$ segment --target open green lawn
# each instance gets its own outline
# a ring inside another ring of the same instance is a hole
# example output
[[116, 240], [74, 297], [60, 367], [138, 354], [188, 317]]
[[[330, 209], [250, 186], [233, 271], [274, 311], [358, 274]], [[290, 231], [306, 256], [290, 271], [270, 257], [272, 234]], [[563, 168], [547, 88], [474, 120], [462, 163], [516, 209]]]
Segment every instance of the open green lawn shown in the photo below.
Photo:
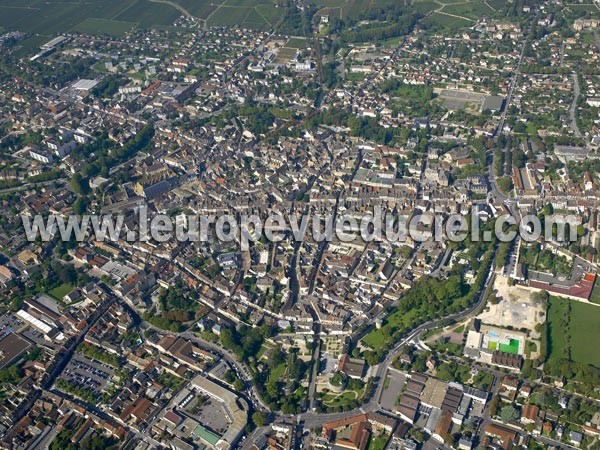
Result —
[[418, 314], [418, 310], [413, 310], [405, 314], [401, 312], [397, 311], [388, 316], [385, 324], [382, 328], [374, 330], [362, 339], [362, 342], [375, 350], [385, 348], [386, 341], [393, 341], [393, 336], [390, 336], [389, 329], [402, 328], [406, 327]]
[[281, 363], [275, 367], [271, 370], [270, 377], [272, 380], [283, 381], [283, 377], [286, 371], [286, 363]]
[[293, 37], [289, 39], [285, 45], [288, 48], [293, 48], [298, 49], [306, 47], [307, 43], [306, 38]]
[[548, 348], [549, 358], [567, 358], [577, 362], [591, 364], [600, 368], [600, 354], [597, 350], [595, 343], [600, 342], [600, 307], [557, 297], [550, 297], [548, 315]]
[[373, 436], [369, 442], [367, 449], [370, 450], [384, 450], [388, 440], [388, 436], [384, 435], [382, 436]]
[[596, 282], [594, 286], [590, 297], [590, 301], [593, 303], [600, 304], [600, 283]]
[[596, 347], [597, 343], [600, 342], [600, 307], [589, 305], [579, 302], [573, 302], [571, 310], [571, 356], [574, 361], [589, 363], [600, 368], [600, 353]]
[[47, 293], [56, 299], [62, 301], [64, 296], [70, 293], [74, 288], [72, 285], [68, 284], [65, 283], [49, 291], [50, 292]]
[[345, 391], [341, 394], [333, 393], [328, 393], [323, 396], [322, 400], [324, 405], [329, 407], [348, 406], [362, 394], [355, 391]]

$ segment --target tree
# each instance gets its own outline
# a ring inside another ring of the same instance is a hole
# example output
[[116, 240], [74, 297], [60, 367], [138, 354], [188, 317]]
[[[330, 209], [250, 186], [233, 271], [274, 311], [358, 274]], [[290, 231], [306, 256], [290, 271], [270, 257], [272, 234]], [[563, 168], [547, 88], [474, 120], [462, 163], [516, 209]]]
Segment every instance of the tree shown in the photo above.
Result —
[[266, 413], [258, 411], [258, 412], [253, 413], [252, 418], [252, 420], [256, 427], [261, 427], [265, 425], [266, 425], [268, 419]]
[[87, 194], [89, 191], [89, 186], [87, 180], [78, 172], [73, 175], [71, 182], [71, 186], [73, 190], [76, 194], [83, 195]]
[[87, 208], [87, 198], [82, 196], [79, 196], [73, 204], [72, 209], [73, 207], [73, 213], [77, 215], [81, 215], [85, 213]]
[[234, 389], [237, 391], [243, 391], [244, 387], [244, 383], [239, 379], [236, 379], [233, 384]]
[[499, 403], [500, 403], [500, 399], [497, 395], [493, 397], [490, 403], [490, 414], [492, 417], [497, 415], [498, 411]]
[[507, 405], [501, 409], [501, 413], [500, 414], [501, 418], [504, 423], [509, 423], [514, 422], [519, 419], [520, 415], [518, 410], [511, 405]]
[[514, 186], [513, 183], [512, 178], [508, 176], [504, 176], [506, 177], [498, 178], [497, 180], [498, 186], [501, 191], [505, 193], [507, 193], [512, 190]]

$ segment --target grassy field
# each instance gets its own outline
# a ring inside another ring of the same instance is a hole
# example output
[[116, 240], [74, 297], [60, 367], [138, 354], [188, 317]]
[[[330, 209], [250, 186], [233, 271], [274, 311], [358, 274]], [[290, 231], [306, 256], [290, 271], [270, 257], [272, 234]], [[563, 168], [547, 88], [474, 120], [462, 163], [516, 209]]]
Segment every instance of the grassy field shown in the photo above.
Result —
[[283, 381], [283, 377], [285, 374], [287, 368], [286, 363], [281, 363], [272, 369], [270, 373], [270, 378], [273, 380], [279, 381]]
[[350, 406], [362, 393], [357, 392], [352, 390], [349, 390], [339, 394], [335, 393], [330, 393], [324, 394], [322, 400], [323, 404], [329, 407], [335, 407], [342, 406], [340, 407]]
[[285, 47], [279, 49], [276, 61], [283, 64], [287, 63], [293, 58], [294, 58], [297, 52], [297, 49]]
[[590, 301], [593, 303], [600, 304], [600, 283], [596, 282], [594, 286], [590, 297]]
[[55, 298], [56, 299], [62, 301], [64, 296], [70, 293], [74, 288], [72, 285], [68, 284], [63, 284], [49, 291], [48, 294]]
[[378, 350], [384, 348], [387, 341], [393, 341], [393, 336], [390, 336], [389, 329], [398, 328], [404, 328], [416, 318], [419, 313], [419, 311], [415, 309], [406, 314], [397, 311], [388, 316], [385, 326], [379, 329], [374, 330], [362, 339], [362, 342], [375, 350]]
[[385, 436], [375, 436], [371, 437], [370, 442], [369, 440], [368, 450], [384, 450], [388, 440], [388, 436], [383, 435]]
[[600, 340], [600, 307], [556, 297], [550, 297], [548, 313], [548, 346], [549, 358], [566, 358], [577, 362], [590, 364], [600, 367], [600, 354], [593, 344]]
[[600, 367], [600, 353], [594, 345], [600, 341], [600, 307], [589, 305], [579, 302], [573, 302], [571, 310], [571, 322], [572, 326], [571, 335], [571, 356], [574, 361], [585, 362]]
[[298, 49], [305, 48], [307, 44], [307, 42], [305, 38], [290, 38], [285, 45], [285, 47], [290, 48]]

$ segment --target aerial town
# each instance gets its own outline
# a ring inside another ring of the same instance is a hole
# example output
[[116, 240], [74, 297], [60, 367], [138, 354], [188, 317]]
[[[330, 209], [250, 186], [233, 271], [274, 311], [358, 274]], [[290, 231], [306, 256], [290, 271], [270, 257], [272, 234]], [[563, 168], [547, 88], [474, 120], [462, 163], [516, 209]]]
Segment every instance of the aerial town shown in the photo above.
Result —
[[[0, 0], [0, 431], [0, 449], [267, 450], [600, 449], [600, 221], [600, 2], [572, 0], [370, 0], [135, 0], [62, 3]], [[300, 240], [289, 229], [272, 241], [263, 236], [243, 246], [241, 233], [224, 242], [211, 232], [205, 239], [143, 239], [141, 211], [150, 219], [166, 216], [185, 229], [193, 217], [282, 215], [294, 222], [305, 216], [365, 219], [376, 209], [386, 217], [418, 220], [421, 239], [322, 238], [306, 232]], [[91, 216], [122, 217], [122, 226], [113, 240], [84, 231], [81, 239], [61, 239], [61, 221], [44, 236], [29, 236], [26, 225], [41, 219]], [[434, 226], [424, 218], [462, 216], [478, 226], [464, 240], [436, 239]], [[498, 230], [514, 231], [514, 239], [477, 239]], [[539, 234], [526, 223], [532, 218], [543, 222]]]

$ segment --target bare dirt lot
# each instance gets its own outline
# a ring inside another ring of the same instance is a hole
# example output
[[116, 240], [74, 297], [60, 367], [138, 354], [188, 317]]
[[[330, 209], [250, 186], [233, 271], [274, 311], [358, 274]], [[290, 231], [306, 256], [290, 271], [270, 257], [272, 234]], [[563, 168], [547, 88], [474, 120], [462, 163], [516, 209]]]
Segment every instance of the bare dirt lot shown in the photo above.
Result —
[[515, 286], [509, 286], [508, 282], [508, 278], [498, 274], [494, 284], [495, 294], [499, 302], [495, 305], [488, 303], [487, 307], [478, 317], [483, 323], [490, 324], [501, 327], [513, 327], [517, 329], [525, 328], [530, 330], [530, 337], [535, 338], [539, 337], [538, 333], [535, 331], [535, 327], [538, 323], [542, 323], [546, 320], [544, 303], [536, 300], [532, 292], [523, 288]]

